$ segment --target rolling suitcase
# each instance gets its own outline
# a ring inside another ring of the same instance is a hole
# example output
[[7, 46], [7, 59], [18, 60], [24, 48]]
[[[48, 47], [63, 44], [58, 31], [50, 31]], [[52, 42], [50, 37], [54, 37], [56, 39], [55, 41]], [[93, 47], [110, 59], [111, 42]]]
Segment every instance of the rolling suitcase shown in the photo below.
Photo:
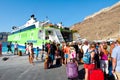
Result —
[[67, 63], [66, 67], [66, 71], [68, 79], [71, 79], [78, 78], [78, 67], [76, 63], [70, 62], [68, 63]]
[[104, 72], [100, 69], [92, 69], [94, 70], [90, 70], [89, 75], [89, 80], [104, 80]]

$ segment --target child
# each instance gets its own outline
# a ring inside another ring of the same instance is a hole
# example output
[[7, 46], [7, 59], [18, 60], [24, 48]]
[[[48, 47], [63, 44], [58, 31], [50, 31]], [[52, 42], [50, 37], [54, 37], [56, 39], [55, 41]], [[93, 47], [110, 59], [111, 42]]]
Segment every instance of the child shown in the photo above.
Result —
[[72, 61], [77, 64], [78, 67], [78, 63], [76, 59], [76, 53], [75, 49], [71, 49], [70, 52], [70, 63]]
[[38, 60], [39, 51], [40, 51], [39, 47], [37, 47], [36, 56], [36, 60]]
[[70, 57], [70, 59], [72, 59], [76, 58], [76, 54], [75, 50], [71, 50]]
[[46, 53], [44, 50], [43, 48], [40, 52], [42, 62], [43, 61], [44, 61], [47, 55], [47, 51]]

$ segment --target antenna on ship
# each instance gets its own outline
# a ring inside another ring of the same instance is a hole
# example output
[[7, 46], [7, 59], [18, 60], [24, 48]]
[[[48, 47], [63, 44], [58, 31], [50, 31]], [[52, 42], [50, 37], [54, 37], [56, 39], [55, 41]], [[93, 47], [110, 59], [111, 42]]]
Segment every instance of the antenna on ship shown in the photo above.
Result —
[[12, 26], [12, 30], [15, 30], [19, 28], [15, 26]]
[[33, 14], [32, 13], [31, 18], [34, 18], [36, 16]]
[[49, 22], [48, 16], [46, 16], [45, 21], [42, 21], [44, 22], [40, 25], [43, 26], [44, 26], [48, 24]]
[[31, 16], [31, 19], [34, 19], [36, 21], [35, 15], [33, 13]]
[[60, 22], [56, 25], [60, 28], [63, 28], [62, 22]]

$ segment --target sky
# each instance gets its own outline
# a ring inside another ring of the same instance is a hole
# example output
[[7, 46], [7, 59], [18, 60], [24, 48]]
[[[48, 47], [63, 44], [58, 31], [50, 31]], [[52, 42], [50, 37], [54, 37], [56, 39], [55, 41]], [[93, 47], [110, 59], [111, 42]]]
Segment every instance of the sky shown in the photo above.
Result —
[[34, 14], [38, 21], [44, 21], [46, 19], [46, 15], [47, 16], [51, 23], [56, 24], [60, 22], [62, 22], [63, 26], [69, 27], [79, 22], [81, 22], [85, 19], [84, 18], [97, 12], [104, 8], [109, 7], [116, 3], [120, 0], [0, 0], [0, 32], [11, 32], [12, 28], [12, 26], [21, 26], [25, 24], [30, 18], [31, 15]]

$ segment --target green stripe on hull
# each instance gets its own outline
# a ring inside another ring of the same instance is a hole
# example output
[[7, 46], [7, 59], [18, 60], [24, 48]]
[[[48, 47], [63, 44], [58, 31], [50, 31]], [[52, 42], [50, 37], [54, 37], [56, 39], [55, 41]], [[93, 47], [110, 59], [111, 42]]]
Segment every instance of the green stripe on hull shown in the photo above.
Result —
[[34, 46], [42, 46], [43, 41], [45, 43], [50, 41], [48, 40], [39, 39], [38, 36], [39, 31], [43, 29], [41, 28], [35, 28], [33, 29], [27, 30], [23, 32], [15, 33], [17, 34], [12, 34], [8, 36], [8, 41], [12, 41], [13, 42], [17, 41], [19, 44], [24, 45], [25, 42], [33, 42]]

